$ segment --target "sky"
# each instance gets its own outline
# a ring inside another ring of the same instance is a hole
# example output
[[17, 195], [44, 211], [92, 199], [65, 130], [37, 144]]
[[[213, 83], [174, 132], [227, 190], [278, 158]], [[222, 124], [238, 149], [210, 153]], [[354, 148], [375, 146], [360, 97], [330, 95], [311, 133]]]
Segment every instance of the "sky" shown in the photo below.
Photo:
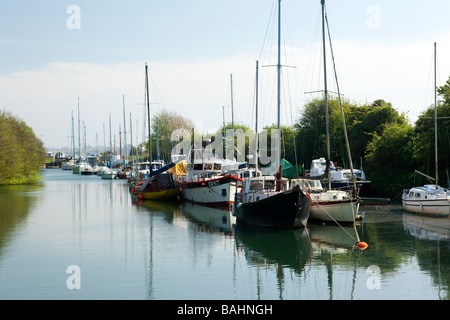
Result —
[[[109, 113], [112, 119], [112, 135], [119, 141], [119, 130], [123, 131], [125, 106], [125, 123], [129, 142], [132, 134], [134, 144], [145, 140], [145, 63], [149, 66], [151, 116], [165, 108], [191, 120], [204, 132], [214, 132], [225, 122], [230, 123], [233, 113], [234, 122], [254, 128], [255, 122], [255, 95], [256, 61], [259, 60], [259, 128], [276, 123], [276, 92], [277, 0], [185, 0], [116, 2], [110, 1], [19, 0], [0, 2], [0, 109], [9, 111], [27, 123], [50, 152], [71, 144], [73, 112], [75, 125], [75, 140], [78, 140], [78, 97], [82, 135], [86, 127], [87, 145], [109, 145]], [[450, 75], [450, 24], [448, 17], [450, 2], [444, 0], [414, 1], [398, 0], [326, 0], [326, 7], [340, 91], [350, 101], [361, 104], [380, 99], [390, 102], [399, 113], [405, 113], [412, 124], [433, 102], [433, 44], [437, 42], [437, 66], [438, 86], [443, 85]], [[324, 88], [321, 37], [321, 0], [283, 0], [281, 14], [282, 96], [281, 119], [283, 125], [291, 125], [299, 119], [304, 105]], [[329, 44], [327, 39], [327, 66], [329, 90], [336, 90]]]

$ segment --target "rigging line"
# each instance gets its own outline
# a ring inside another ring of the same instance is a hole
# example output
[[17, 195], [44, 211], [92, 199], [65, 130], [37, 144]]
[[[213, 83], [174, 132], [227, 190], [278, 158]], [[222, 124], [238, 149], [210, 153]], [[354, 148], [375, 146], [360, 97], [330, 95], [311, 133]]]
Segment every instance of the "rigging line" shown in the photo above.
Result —
[[[341, 229], [355, 241], [358, 242], [360, 241], [358, 233], [356, 233], [357, 237], [357, 239], [356, 239], [346, 230], [345, 229], [323, 206], [319, 203], [317, 202], [313, 202], [315, 203], [337, 224]], [[352, 206], [352, 210], [353, 212], [353, 208]], [[355, 223], [352, 224], [355, 225]]]
[[329, 40], [333, 66], [335, 77], [336, 85], [338, 93], [338, 98], [341, 111], [342, 120], [343, 122], [343, 128], [347, 149], [348, 157], [353, 184], [353, 186], [356, 193], [356, 185], [355, 178], [353, 170], [353, 165], [349, 144], [348, 137], [343, 110], [341, 99], [340, 89], [339, 86], [335, 63], [334, 54], [331, 38], [327, 14], [325, 14], [325, 18], [327, 27], [328, 35]]
[[262, 53], [265, 46], [265, 45], [271, 24], [271, 22], [275, 6], [276, 2], [276, 0], [274, 0], [273, 3], [270, 14], [268, 23], [267, 25], [265, 34], [262, 46], [260, 52], [258, 60], [261, 60]]
[[149, 73], [149, 77], [152, 83], [159, 98], [161, 102], [164, 109], [166, 109], [164, 102], [160, 94], [155, 81], [154, 80], [150, 72]]

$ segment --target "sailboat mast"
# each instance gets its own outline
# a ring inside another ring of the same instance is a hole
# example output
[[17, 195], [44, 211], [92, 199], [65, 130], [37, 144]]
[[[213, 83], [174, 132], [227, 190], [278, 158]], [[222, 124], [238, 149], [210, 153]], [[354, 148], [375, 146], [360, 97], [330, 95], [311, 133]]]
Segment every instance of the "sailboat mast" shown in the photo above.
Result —
[[[329, 126], [329, 114], [328, 97], [327, 80], [326, 57], [326, 51], [325, 28], [325, 0], [321, 0], [322, 10], [322, 28], [323, 48], [324, 70], [324, 96], [325, 106], [326, 124], [326, 128], [327, 150], [327, 157], [326, 161], [329, 162], [331, 157], [330, 145]], [[328, 190], [332, 189], [331, 188], [331, 183], [330, 170], [327, 170]], [[329, 167], [329, 163], [327, 163], [327, 168]]]
[[[279, 0], [278, 3], [278, 51], [277, 74], [277, 125], [278, 133], [277, 131], [278, 136], [277, 143], [277, 152], [278, 168], [282, 167], [281, 166], [281, 139], [280, 116], [281, 95], [280, 91], [281, 83], [281, 0]], [[281, 175], [281, 172], [278, 173]]]
[[230, 74], [230, 87], [231, 93], [230, 91], [231, 99], [231, 106], [232, 120], [232, 124], [233, 136], [234, 134], [234, 107], [233, 90], [233, 85], [232, 74]]
[[150, 171], [150, 176], [152, 173], [152, 157], [151, 138], [151, 131], [150, 112], [149, 93], [148, 74], [148, 66], [146, 62], [145, 66], [146, 74], [146, 91], [147, 107], [148, 115], [147, 113], [148, 119], [148, 131], [149, 139], [148, 137], [149, 143], [149, 153]]
[[124, 125], [123, 123], [124, 129], [123, 127], [124, 133], [124, 148], [125, 160], [126, 162], [128, 158], [127, 141], [127, 136], [126, 131], [127, 133], [126, 127], [126, 123], [125, 106], [125, 98], [123, 94], [123, 119]]
[[74, 120], [73, 109], [72, 111], [72, 147], [73, 161], [75, 161], [75, 143], [74, 126]]
[[438, 156], [437, 131], [437, 87], [436, 66], [436, 41], [434, 44], [434, 95], [435, 115], [434, 121], [435, 131], [435, 171], [436, 191], [438, 188]]
[[258, 94], [259, 80], [259, 63], [260, 62], [256, 61], [256, 75], [255, 94], [255, 117], [256, 121], [255, 122], [255, 164], [256, 172], [258, 169], [258, 143], [259, 145], [258, 138], [258, 98], [259, 92]]
[[81, 142], [80, 119], [80, 111], [79, 100], [79, 96], [78, 98], [78, 154], [79, 156], [78, 161], [81, 161]]
[[109, 115], [109, 121], [110, 137], [110, 167], [112, 171], [113, 168], [113, 161], [112, 144], [112, 137], [111, 120], [111, 112]]

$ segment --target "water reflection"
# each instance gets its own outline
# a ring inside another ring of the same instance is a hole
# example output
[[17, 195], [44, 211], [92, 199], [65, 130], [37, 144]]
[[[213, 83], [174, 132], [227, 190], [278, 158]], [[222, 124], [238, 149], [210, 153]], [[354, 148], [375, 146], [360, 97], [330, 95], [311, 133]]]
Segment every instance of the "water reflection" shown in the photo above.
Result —
[[[450, 285], [450, 219], [442, 219], [405, 214], [399, 205], [361, 207], [365, 218], [358, 226], [315, 225], [310, 224], [307, 229], [279, 230], [252, 227], [237, 223], [228, 210], [216, 209], [185, 202], [134, 201], [126, 184], [118, 180], [110, 181], [92, 177], [83, 177], [59, 171], [49, 171], [42, 186], [0, 188], [0, 298], [125, 299], [397, 299], [448, 299], [448, 289]], [[76, 264], [83, 268], [83, 291], [70, 291], [65, 288], [66, 266]], [[378, 291], [367, 288], [368, 269], [373, 266], [379, 267], [381, 287]], [[364, 252], [354, 246], [358, 238], [370, 245]]]
[[415, 214], [405, 213], [403, 216], [403, 224], [406, 232], [418, 240], [415, 246], [417, 248], [416, 252], [418, 263], [422, 270], [426, 270], [433, 278], [434, 283], [437, 288], [437, 294], [439, 299], [449, 299], [450, 275], [449, 269], [450, 261], [450, 219], [424, 216]]
[[232, 229], [232, 225], [236, 222], [236, 218], [232, 214], [230, 210], [223, 209], [219, 208], [214, 208], [203, 206], [188, 202], [182, 202], [180, 206], [181, 213], [188, 219], [197, 226], [198, 231], [207, 232], [219, 232], [230, 236]]
[[447, 218], [429, 217], [416, 214], [405, 213], [403, 216], [403, 223], [406, 231], [411, 235], [417, 238], [438, 241], [442, 240], [446, 241], [450, 240], [450, 219]]
[[148, 212], [148, 213], [153, 215], [160, 216], [164, 219], [164, 221], [170, 224], [173, 224], [175, 220], [179, 215], [180, 209], [180, 205], [178, 202], [164, 201], [139, 200], [138, 200], [134, 199], [133, 204], [136, 208], [142, 211]]
[[42, 186], [38, 185], [32, 185], [28, 186], [0, 186], [0, 258], [1, 256], [2, 248], [8, 243], [10, 236], [17, 228], [20, 225], [26, 220], [28, 215], [39, 199], [39, 193], [42, 189]]
[[298, 274], [302, 273], [306, 264], [312, 256], [311, 243], [309, 234], [307, 228], [280, 230], [268, 229], [255, 227], [242, 224], [237, 224], [233, 230], [236, 240], [236, 246], [238, 251], [242, 251], [251, 265], [263, 266], [265, 268], [290, 268]]

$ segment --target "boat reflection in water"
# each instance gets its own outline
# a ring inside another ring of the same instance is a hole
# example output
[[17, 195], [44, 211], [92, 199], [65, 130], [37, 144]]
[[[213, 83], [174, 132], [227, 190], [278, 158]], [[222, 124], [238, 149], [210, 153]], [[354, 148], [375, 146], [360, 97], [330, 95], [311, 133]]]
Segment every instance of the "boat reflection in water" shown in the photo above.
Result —
[[403, 214], [403, 223], [405, 230], [409, 232], [413, 236], [420, 239], [424, 239], [438, 241], [446, 241], [450, 240], [450, 219], [444, 219], [440, 217], [436, 217], [426, 216], [408, 213]]
[[310, 225], [310, 234], [311, 240], [313, 244], [313, 250], [340, 251], [346, 251], [350, 249], [354, 249], [355, 245], [359, 238], [356, 228], [353, 226], [323, 225]]
[[200, 227], [202, 231], [211, 232], [211, 231], [220, 232], [227, 234], [231, 234], [232, 226], [236, 221], [236, 218], [231, 214], [231, 210], [223, 208], [217, 208], [209, 207], [185, 201], [182, 201], [180, 207], [180, 211], [182, 215], [195, 224]]
[[243, 252], [250, 264], [257, 266], [263, 266], [269, 268], [289, 268], [299, 275], [303, 272], [305, 266], [312, 256], [311, 243], [309, 234], [307, 228], [293, 229], [283, 229], [283, 230], [259, 227], [242, 224], [233, 225], [233, 231], [236, 241], [236, 246], [237, 250]]

